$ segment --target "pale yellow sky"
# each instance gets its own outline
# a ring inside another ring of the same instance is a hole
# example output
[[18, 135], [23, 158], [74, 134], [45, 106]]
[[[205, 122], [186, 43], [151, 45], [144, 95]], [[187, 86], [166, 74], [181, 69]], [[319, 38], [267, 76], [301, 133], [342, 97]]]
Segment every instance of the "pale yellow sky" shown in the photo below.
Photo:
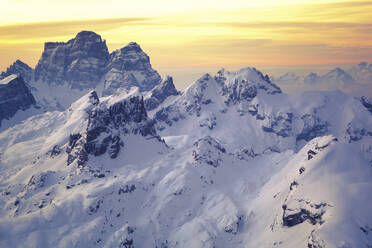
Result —
[[106, 40], [110, 51], [121, 47], [132, 41], [138, 42], [150, 57], [154, 67], [162, 73], [196, 68], [200, 71], [218, 67], [237, 68], [247, 66], [258, 66], [354, 63], [372, 60], [372, 1], [358, 1], [284, 0], [279, 1], [269, 0], [252, 1], [240, 0], [197, 0], [179, 1], [161, 0], [155, 1], [135, 0], [67, 0], [63, 1], [37, 0], [0, 0], [2, 8], [0, 10], [0, 70], [3, 70], [15, 60], [20, 59], [33, 66], [38, 62], [45, 41], [66, 41], [75, 36], [80, 30], [91, 30], [97, 32]]

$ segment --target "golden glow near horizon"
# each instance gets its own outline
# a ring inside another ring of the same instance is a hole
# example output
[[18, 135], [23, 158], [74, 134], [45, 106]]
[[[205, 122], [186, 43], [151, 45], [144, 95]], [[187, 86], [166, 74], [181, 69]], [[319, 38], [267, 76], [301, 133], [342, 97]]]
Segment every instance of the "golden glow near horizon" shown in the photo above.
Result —
[[167, 0], [149, 1], [139, 0], [135, 1], [117, 0], [68, 0], [58, 2], [43, 0], [0, 0], [2, 8], [0, 12], [0, 71], [4, 69], [18, 58], [33, 66], [38, 62], [45, 41], [66, 41], [72, 38], [81, 30], [93, 30], [105, 38], [110, 51], [120, 48], [132, 41], [138, 42], [151, 59], [153, 66], [160, 71], [164, 69], [192, 68], [233, 67], [272, 65], [295, 65], [341, 63], [356, 63], [362, 61], [371, 61], [372, 55], [372, 1], [357, 1], [283, 0], [279, 1], [269, 0], [252, 1], [242, 0], [205, 0], [173, 1]]

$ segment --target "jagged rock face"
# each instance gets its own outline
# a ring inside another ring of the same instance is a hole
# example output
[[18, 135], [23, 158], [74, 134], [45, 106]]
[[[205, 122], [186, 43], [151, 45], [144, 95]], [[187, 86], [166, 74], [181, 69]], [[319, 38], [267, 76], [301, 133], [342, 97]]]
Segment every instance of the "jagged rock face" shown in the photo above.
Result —
[[226, 149], [216, 140], [210, 136], [207, 136], [203, 138], [194, 143], [194, 149], [192, 155], [194, 160], [199, 163], [205, 163], [214, 167], [218, 167], [222, 162], [221, 154], [226, 153]]
[[223, 90], [223, 95], [227, 97], [226, 102], [228, 104], [235, 104], [245, 100], [249, 101], [257, 96], [258, 90], [263, 90], [269, 94], [273, 94], [282, 93], [279, 87], [272, 83], [267, 75], [264, 76], [262, 73], [254, 68], [244, 68], [237, 72], [229, 72], [225, 70], [220, 70], [217, 74], [215, 78], [216, 81], [224, 83]]
[[285, 113], [287, 114], [283, 114], [276, 116], [272, 118], [267, 118], [267, 124], [262, 126], [263, 131], [276, 133], [278, 136], [287, 137], [291, 135], [293, 114], [291, 113]]
[[126, 46], [121, 49], [115, 51], [110, 54], [110, 60], [107, 67], [107, 72], [103, 78], [104, 84], [104, 88], [103, 95], [109, 95], [115, 92], [119, 88], [128, 89], [136, 85], [141, 91], [148, 91], [152, 89], [160, 83], [161, 79], [160, 75], [156, 71], [152, 69], [148, 55], [144, 53], [138, 44], [133, 41]]
[[[212, 105], [216, 105], [216, 102], [223, 101], [223, 106], [220, 105], [218, 111], [222, 113], [226, 112], [228, 108], [238, 105], [241, 107], [238, 111], [242, 116], [246, 111], [260, 119], [261, 117], [258, 113], [258, 109], [253, 105], [247, 106], [259, 94], [266, 94], [273, 95], [281, 93], [281, 89], [271, 82], [268, 76], [265, 76], [260, 72], [253, 68], [244, 68], [235, 72], [230, 72], [223, 69], [218, 72], [214, 77], [208, 74], [204, 75], [182, 93], [178, 99], [171, 104], [157, 111], [154, 118], [158, 123], [158, 127], [161, 131], [166, 127], [161, 123], [163, 122], [169, 126], [181, 119], [185, 118], [189, 115], [195, 115], [200, 118], [203, 109], [207, 109]], [[207, 127], [212, 130], [217, 125], [215, 113], [199, 121], [201, 127]]]
[[152, 89], [150, 93], [145, 99], [145, 106], [148, 111], [152, 110], [156, 108], [162, 103], [170, 96], [175, 96], [181, 94], [176, 89], [173, 83], [173, 78], [168, 76], [168, 77], [153, 89]]
[[65, 43], [63, 42], [49, 42], [45, 43], [43, 54], [35, 69], [35, 80], [44, 82], [50, 84], [62, 84], [66, 82], [69, 82], [72, 88], [82, 89], [87, 88], [93, 88], [99, 83], [100, 79], [104, 73], [105, 67], [109, 58], [109, 53], [105, 41], [101, 39], [101, 37], [93, 32], [87, 31], [82, 31], [74, 38]]
[[24, 63], [20, 60], [16, 60], [10, 67], [8, 67], [6, 71], [1, 73], [0, 76], [0, 80], [5, 78], [13, 74], [18, 75], [22, 77], [26, 83], [30, 83], [31, 79], [32, 79], [33, 69], [26, 64]]
[[95, 107], [90, 110], [89, 115], [88, 125], [85, 133], [81, 134], [74, 134], [70, 135], [67, 153], [69, 154], [67, 164], [70, 164], [77, 159], [78, 165], [84, 165], [88, 160], [90, 155], [99, 156], [108, 152], [111, 158], [116, 158], [124, 144], [124, 137], [128, 134], [132, 134], [146, 136], [150, 135], [160, 140], [157, 135], [152, 121], [148, 119], [147, 113], [145, 109], [142, 96], [133, 96], [121, 101], [115, 103], [107, 107], [106, 103], [100, 104], [96, 92], [91, 92], [90, 100]]
[[362, 98], [361, 96], [361, 102], [364, 107], [372, 114], [372, 99], [367, 99], [367, 98], [363, 96]]
[[35, 100], [29, 89], [27, 87], [22, 77], [16, 76], [18, 77], [10, 76], [8, 77], [14, 77], [14, 79], [11, 79], [8, 83], [4, 84], [0, 84], [0, 127], [2, 120], [12, 118], [18, 110], [25, 110], [35, 104]]
[[327, 133], [329, 124], [328, 123], [323, 121], [318, 118], [313, 114], [306, 114], [301, 117], [301, 121], [302, 120], [304, 125], [303, 128], [296, 138], [298, 141], [301, 140], [309, 141], [314, 138], [317, 137], [324, 135]]

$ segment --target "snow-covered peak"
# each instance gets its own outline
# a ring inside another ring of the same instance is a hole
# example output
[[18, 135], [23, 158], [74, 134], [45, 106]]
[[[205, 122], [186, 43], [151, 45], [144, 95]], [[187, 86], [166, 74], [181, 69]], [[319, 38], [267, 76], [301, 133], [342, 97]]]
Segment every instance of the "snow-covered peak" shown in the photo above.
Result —
[[261, 91], [267, 94], [273, 94], [282, 93], [279, 87], [272, 83], [267, 75], [264, 76], [262, 73], [254, 68], [247, 67], [235, 72], [231, 72], [224, 70], [219, 71], [216, 76], [215, 80], [224, 84], [223, 89], [223, 93], [227, 98], [227, 102], [235, 104], [243, 100], [249, 100], [254, 98]]
[[216, 76], [219, 77], [224, 77], [226, 78], [225, 83], [226, 86], [230, 86], [234, 85], [236, 81], [239, 81], [246, 82], [265, 87], [266, 84], [268, 84], [274, 89], [269, 89], [272, 91], [280, 91], [280, 89], [276, 86], [271, 83], [268, 76], [267, 75], [263, 75], [263, 73], [258, 70], [254, 68], [248, 67], [240, 69], [241, 70], [231, 72], [223, 69], [218, 72]]
[[138, 98], [142, 98], [142, 95], [138, 87], [133, 87], [129, 89], [120, 89], [118, 90], [113, 94], [107, 97], [103, 97], [102, 100], [102, 102], [107, 104], [107, 106], [110, 106], [114, 104], [122, 101], [125, 99], [133, 98], [134, 97]]
[[351, 75], [345, 71], [338, 67], [334, 69], [322, 76], [322, 79], [323, 83], [327, 83], [327, 81], [339, 81], [339, 83], [345, 84], [345, 85], [354, 83], [355, 82]]

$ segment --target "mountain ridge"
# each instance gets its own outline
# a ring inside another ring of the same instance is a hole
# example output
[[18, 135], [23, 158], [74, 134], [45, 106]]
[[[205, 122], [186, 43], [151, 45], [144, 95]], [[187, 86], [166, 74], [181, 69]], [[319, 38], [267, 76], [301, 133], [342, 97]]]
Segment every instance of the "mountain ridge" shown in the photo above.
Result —
[[[220, 70], [214, 75], [204, 74], [184, 91], [178, 92], [171, 77], [161, 80], [152, 69], [148, 57], [136, 43], [131, 43], [123, 52], [131, 56], [113, 55], [119, 62], [114, 66], [120, 71], [121, 66], [128, 69], [118, 75], [125, 78], [133, 72], [148, 72], [148, 90], [141, 89], [138, 79], [133, 75], [122, 81], [115, 90], [102, 94], [105, 88], [86, 89], [65, 101], [64, 106], [32, 115], [0, 131], [0, 247], [81, 247], [271, 247], [372, 247], [372, 216], [370, 212], [372, 183], [372, 126], [371, 101], [368, 97], [359, 99], [340, 91], [312, 91], [295, 94], [286, 94], [266, 75], [254, 68], [248, 67], [235, 71]], [[72, 89], [54, 84], [50, 88], [64, 97], [74, 93]], [[22, 78], [14, 74], [0, 85], [0, 90], [12, 81]], [[89, 33], [82, 33], [101, 44], [102, 38]], [[24, 91], [32, 92], [32, 87], [39, 88], [30, 82], [31, 91], [23, 81]], [[52, 44], [64, 50], [65, 43]], [[369, 67], [361, 63], [360, 68]]]

